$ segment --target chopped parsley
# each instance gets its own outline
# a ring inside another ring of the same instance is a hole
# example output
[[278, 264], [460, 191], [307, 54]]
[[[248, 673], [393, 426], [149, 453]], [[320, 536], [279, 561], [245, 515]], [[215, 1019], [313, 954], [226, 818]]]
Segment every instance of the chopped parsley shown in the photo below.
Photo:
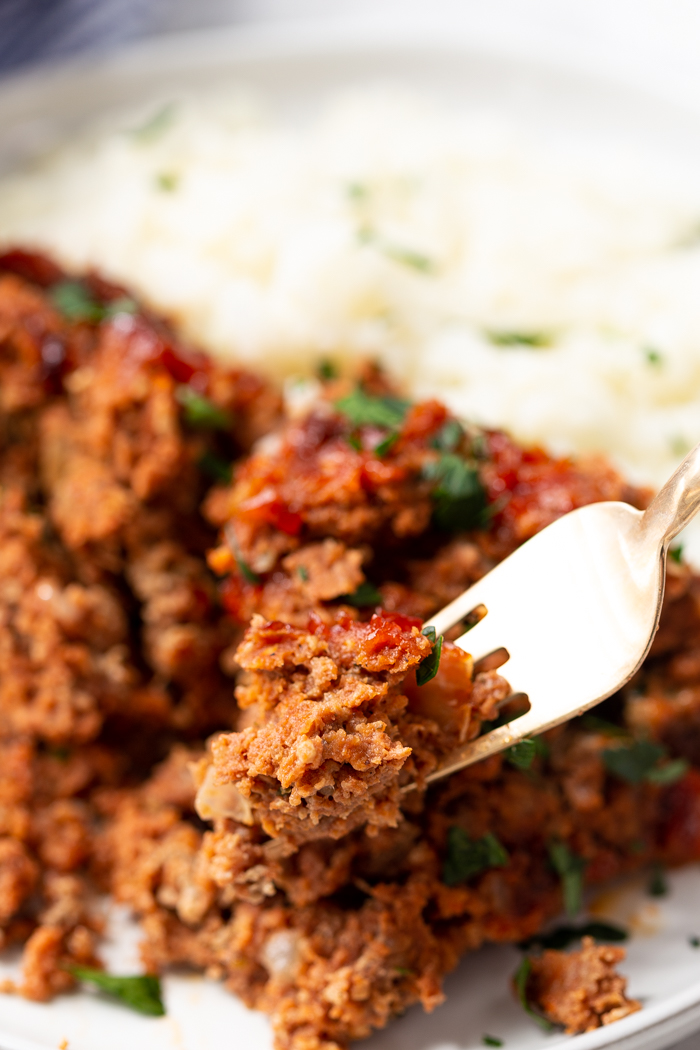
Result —
[[436, 483], [433, 492], [435, 524], [441, 529], [448, 531], [464, 530], [477, 527], [484, 522], [487, 509], [486, 495], [477, 470], [458, 455], [452, 452], [444, 452], [436, 461], [426, 464], [423, 474], [426, 479]]
[[139, 142], [145, 144], [151, 143], [160, 137], [169, 127], [174, 119], [177, 108], [177, 104], [171, 101], [162, 106], [141, 125], [130, 132], [131, 136]]
[[79, 966], [70, 966], [68, 971], [80, 981], [92, 984], [102, 991], [116, 998], [129, 1007], [141, 1013], [152, 1016], [163, 1016], [165, 1012], [161, 994], [160, 979], [154, 975], [126, 976], [116, 976], [97, 969]]
[[509, 862], [509, 855], [493, 833], [489, 832], [479, 839], [472, 840], [463, 829], [457, 826], [449, 827], [447, 842], [447, 854], [443, 868], [443, 882], [448, 886], [454, 886], [464, 882], [485, 870], [496, 867], [505, 867]]
[[700, 948], [700, 937], [694, 935], [689, 937], [688, 942], [691, 947], [695, 949]]
[[553, 1030], [554, 1026], [551, 1022], [542, 1016], [533, 1009], [528, 999], [527, 992], [528, 981], [531, 973], [531, 961], [526, 955], [521, 962], [513, 978], [513, 984], [519, 1001], [522, 1007], [531, 1019], [541, 1027], [544, 1031], [549, 1032]]
[[261, 583], [261, 578], [247, 563], [242, 556], [240, 550], [233, 528], [229, 525], [224, 528], [225, 537], [228, 545], [235, 558], [239, 570], [244, 579], [250, 584], [257, 585]]
[[79, 281], [67, 280], [57, 284], [51, 289], [49, 296], [54, 305], [67, 320], [74, 322], [85, 322], [95, 324], [99, 323], [106, 315], [106, 308], [95, 299], [83, 283]]
[[176, 399], [183, 408], [185, 422], [194, 428], [219, 429], [227, 429], [232, 422], [230, 413], [219, 407], [207, 397], [185, 384], [181, 384], [176, 390]]
[[156, 177], [156, 185], [158, 189], [164, 192], [172, 192], [177, 189], [180, 180], [177, 174], [170, 172], [161, 172]]
[[510, 746], [504, 753], [507, 761], [512, 765], [521, 770], [529, 770], [535, 757], [539, 755], [545, 758], [548, 753], [548, 749], [546, 743], [540, 738], [526, 738]]
[[351, 200], [359, 202], [365, 200], [369, 195], [369, 187], [364, 183], [354, 181], [347, 184], [346, 189], [347, 195]]
[[410, 403], [402, 399], [390, 396], [378, 397], [366, 393], [359, 385], [353, 392], [335, 402], [335, 408], [342, 414], [355, 426], [373, 425], [382, 427], [395, 428], [401, 424], [409, 407]]
[[203, 453], [198, 462], [200, 469], [216, 481], [224, 483], [230, 483], [232, 476], [232, 469], [230, 464], [222, 457], [209, 450]]
[[329, 359], [322, 359], [317, 366], [317, 376], [323, 381], [330, 381], [337, 378], [339, 373], [337, 367], [333, 361]]
[[384, 456], [391, 449], [398, 439], [400, 435], [397, 431], [394, 431], [377, 444], [373, 450], [374, 455], [380, 458]]
[[540, 331], [508, 330], [492, 330], [486, 330], [486, 335], [492, 344], [505, 348], [523, 347], [532, 348], [542, 348], [550, 345], [552, 340], [548, 333]]
[[354, 593], [340, 596], [339, 600], [355, 607], [365, 607], [375, 605], [380, 605], [382, 601], [382, 596], [378, 589], [369, 581], [365, 581], [358, 586]]
[[689, 452], [692, 447], [692, 443], [683, 435], [677, 435], [669, 438], [669, 445], [673, 454], [680, 457], [684, 456]]
[[584, 937], [591, 937], [598, 941], [610, 943], [620, 943], [626, 941], [629, 936], [628, 932], [621, 927], [609, 923], [598, 921], [592, 921], [578, 926], [570, 925], [562, 925], [547, 933], [536, 935], [519, 944], [520, 949], [528, 951], [533, 948], [563, 950]]
[[631, 784], [639, 784], [645, 781], [659, 785], [669, 785], [684, 776], [688, 768], [688, 763], [683, 759], [672, 760], [661, 765], [658, 763], [666, 757], [667, 752], [662, 745], [646, 740], [641, 740], [622, 747], [606, 749], [601, 753], [603, 764], [608, 771]]
[[668, 550], [668, 556], [671, 560], [677, 564], [681, 564], [683, 556], [683, 549], [684, 549], [682, 544], [678, 544]]
[[443, 634], [436, 638], [436, 632], [434, 627], [429, 626], [422, 629], [422, 634], [429, 639], [433, 647], [432, 652], [422, 660], [416, 670], [416, 681], [418, 686], [423, 686], [437, 675], [439, 667], [444, 637]]
[[49, 291], [49, 296], [54, 305], [67, 320], [77, 323], [84, 322], [97, 325], [104, 320], [110, 320], [120, 314], [134, 314], [138, 312], [138, 304], [131, 297], [122, 296], [105, 304], [98, 301], [81, 281], [66, 280], [58, 283]]
[[261, 583], [261, 578], [248, 564], [242, 557], [237, 556], [236, 559], [239, 570], [246, 581], [251, 584], [257, 585]]
[[394, 972], [400, 976], [406, 977], [415, 975], [415, 971], [408, 968], [402, 967], [396, 967]]
[[662, 365], [664, 360], [663, 355], [656, 349], [652, 347], [645, 347], [643, 350], [647, 363], [653, 366], [658, 367]]
[[585, 859], [573, 853], [563, 841], [551, 841], [548, 846], [549, 858], [553, 868], [560, 877], [565, 909], [567, 914], [571, 916], [575, 915], [581, 910], [583, 889], [583, 877], [586, 863]]
[[688, 761], [682, 758], [678, 758], [669, 761], [651, 770], [646, 777], [647, 781], [658, 786], [666, 786], [674, 783], [678, 780], [685, 776], [691, 766]]
[[347, 440], [348, 444], [357, 452], [362, 452], [363, 448], [362, 443], [360, 439], [357, 435], [352, 434], [347, 436]]
[[122, 296], [108, 303], [104, 308], [104, 315], [106, 319], [110, 319], [119, 315], [135, 315], [138, 311], [138, 305], [136, 301], [130, 297], [126, 296]]
[[309, 573], [305, 566], [301, 565], [297, 567], [297, 573], [300, 579], [305, 582], [308, 582], [309, 578]]
[[668, 895], [669, 890], [663, 867], [657, 863], [652, 869], [648, 885], [648, 891], [651, 896], [656, 897], [663, 897]]
[[379, 246], [387, 256], [394, 261], [414, 269], [423, 273], [430, 273], [434, 271], [435, 267], [434, 262], [426, 255], [418, 251], [392, 244], [384, 244]]
[[484, 1046], [495, 1047], [504, 1047], [504, 1042], [499, 1038], [486, 1034], [482, 1036], [482, 1043]]
[[464, 431], [462, 425], [456, 420], [452, 419], [446, 421], [441, 429], [431, 442], [432, 447], [440, 451], [447, 452], [453, 451], [460, 443], [464, 435]]
[[371, 227], [363, 226], [358, 230], [357, 236], [360, 243], [364, 245], [371, 245], [381, 252], [388, 258], [395, 262], [413, 269], [424, 274], [429, 274], [435, 272], [435, 265], [432, 259], [423, 253], [415, 249], [383, 240]]

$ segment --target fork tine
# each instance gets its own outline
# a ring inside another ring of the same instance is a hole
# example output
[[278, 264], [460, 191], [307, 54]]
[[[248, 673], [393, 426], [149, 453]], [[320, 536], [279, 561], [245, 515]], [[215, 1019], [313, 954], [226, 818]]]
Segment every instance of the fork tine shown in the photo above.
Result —
[[[479, 581], [430, 619], [426, 624], [434, 626], [438, 635], [443, 634], [451, 628], [465, 620], [469, 613], [484, 604], [480, 595], [483, 590], [482, 581]], [[476, 630], [478, 624], [471, 630]]]
[[504, 647], [508, 650], [508, 641], [503, 632], [498, 614], [487, 614], [482, 620], [463, 634], [456, 640], [456, 644], [465, 651], [471, 654], [475, 662], [495, 651]]

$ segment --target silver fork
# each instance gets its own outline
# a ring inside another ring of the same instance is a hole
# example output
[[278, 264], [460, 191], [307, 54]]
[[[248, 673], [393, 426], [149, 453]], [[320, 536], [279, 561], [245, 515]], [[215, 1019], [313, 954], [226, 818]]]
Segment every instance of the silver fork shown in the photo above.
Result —
[[438, 636], [470, 616], [481, 619], [457, 639], [457, 644], [479, 661], [506, 649], [503, 673], [516, 694], [526, 694], [531, 706], [527, 713], [483, 735], [446, 756], [427, 779], [430, 783], [580, 714], [614, 693], [632, 677], [647, 655], [658, 626], [664, 590], [667, 552], [672, 540], [700, 509], [700, 444], [690, 452], [644, 513], [620, 502], [606, 502], [580, 507], [546, 527], [429, 621]]

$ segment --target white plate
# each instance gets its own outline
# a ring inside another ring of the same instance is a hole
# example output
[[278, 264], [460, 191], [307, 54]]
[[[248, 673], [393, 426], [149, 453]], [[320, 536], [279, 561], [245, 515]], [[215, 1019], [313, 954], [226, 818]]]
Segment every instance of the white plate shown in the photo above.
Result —
[[[288, 120], [310, 110], [328, 91], [370, 79], [399, 80], [447, 97], [452, 104], [489, 108], [554, 135], [613, 139], [660, 152], [674, 164], [700, 160], [700, 114], [628, 86], [527, 56], [483, 51], [468, 45], [452, 27], [405, 26], [390, 30], [359, 24], [330, 30], [329, 26], [202, 33], [140, 46], [112, 60], [21, 76], [0, 86], [0, 169], [10, 169], [35, 153], [61, 141], [84, 122], [103, 111], [189, 87], [197, 88], [232, 79], [261, 90]], [[558, 1036], [543, 1037], [513, 1001], [507, 985], [519, 957], [515, 949], [490, 948], [468, 957], [446, 983], [448, 1002], [429, 1017], [417, 1008], [362, 1045], [371, 1050], [477, 1050], [487, 1032], [519, 1050], [542, 1050], [564, 1045], [571, 1050], [659, 1050], [700, 1029], [700, 951], [689, 946], [688, 935], [700, 933], [700, 867], [678, 871], [671, 879], [672, 894], [659, 903], [650, 903], [641, 884], [614, 895], [607, 916], [633, 922], [636, 930], [625, 966], [632, 994], [645, 1000], [643, 1011], [605, 1029], [571, 1039]], [[164, 980], [168, 1017], [148, 1020], [87, 994], [64, 997], [44, 1006], [11, 997], [0, 998], [0, 1045], [3, 1050], [54, 1050], [65, 1039], [71, 1050], [217, 1050], [225, 1042], [255, 1050], [268, 1050], [271, 1042], [267, 1021], [212, 984], [197, 977], [172, 976]], [[119, 912], [111, 925], [115, 935], [105, 954], [110, 967], [125, 973], [136, 966], [137, 929]], [[10, 963], [0, 966], [0, 977], [10, 970]]]

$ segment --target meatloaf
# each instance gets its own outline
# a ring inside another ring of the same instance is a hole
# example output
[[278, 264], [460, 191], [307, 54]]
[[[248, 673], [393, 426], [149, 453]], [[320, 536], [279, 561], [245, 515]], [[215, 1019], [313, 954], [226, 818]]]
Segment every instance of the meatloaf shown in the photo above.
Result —
[[[202, 971], [271, 1016], [277, 1050], [339, 1050], [417, 1002], [430, 1010], [442, 1000], [442, 980], [466, 950], [529, 939], [564, 908], [577, 908], [582, 889], [648, 866], [700, 860], [700, 580], [681, 561], [671, 561], [660, 632], [637, 678], [592, 718], [574, 720], [521, 751], [498, 755], [426, 790], [423, 779], [445, 750], [516, 713], [503, 668], [476, 665], [446, 637], [440, 654], [423, 621], [551, 520], [585, 503], [618, 498], [642, 507], [649, 494], [630, 487], [605, 461], [558, 458], [456, 419], [437, 401], [409, 404], [373, 364], [351, 375], [320, 378], [303, 412], [254, 373], [218, 365], [181, 341], [167, 322], [97, 274], [70, 276], [44, 257], [17, 248], [0, 259], [0, 945], [23, 945], [23, 976], [11, 989], [39, 1001], [74, 986], [70, 964], [98, 965], [101, 921], [96, 899], [106, 892], [131, 907], [144, 927], [143, 962], [153, 973], [183, 964]], [[533, 960], [531, 994], [542, 1010], [571, 1032], [611, 1021], [630, 1008], [610, 949], [586, 944], [566, 962], [546, 954]]]

